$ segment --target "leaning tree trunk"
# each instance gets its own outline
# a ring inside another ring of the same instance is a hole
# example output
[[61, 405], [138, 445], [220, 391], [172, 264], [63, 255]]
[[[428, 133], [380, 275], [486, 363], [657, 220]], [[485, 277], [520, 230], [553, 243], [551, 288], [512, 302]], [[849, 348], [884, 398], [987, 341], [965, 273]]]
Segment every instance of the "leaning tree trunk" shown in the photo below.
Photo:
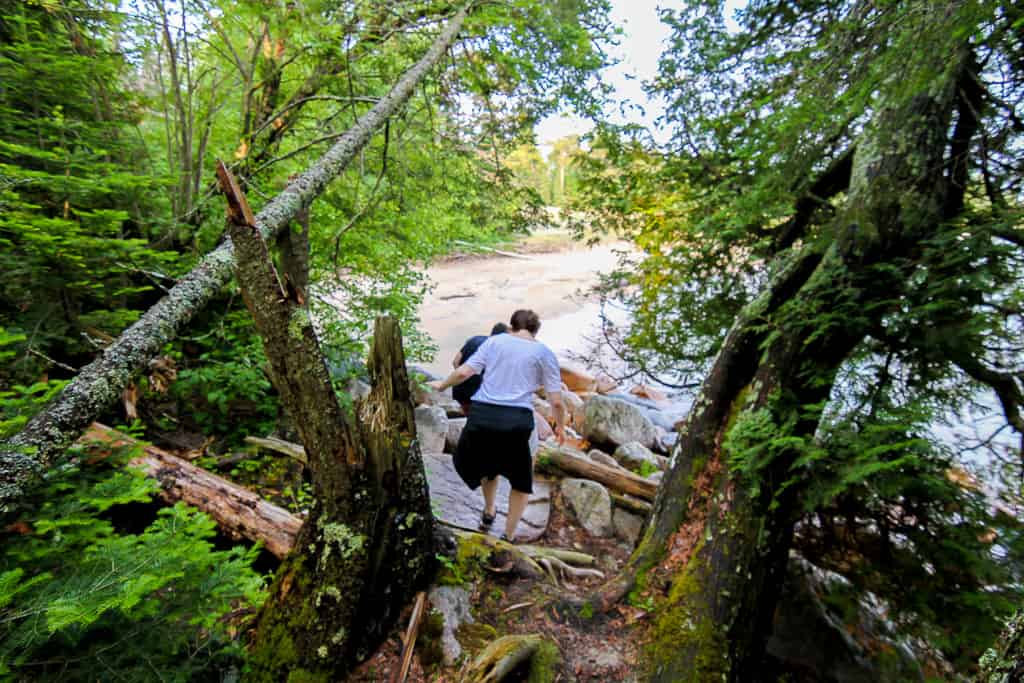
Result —
[[432, 516], [423, 465], [416, 439], [413, 405], [399, 328], [393, 318], [378, 318], [368, 365], [372, 388], [368, 397], [346, 411], [338, 401], [308, 311], [298, 297], [285, 291], [239, 189], [222, 164], [217, 169], [229, 203], [229, 230], [237, 252], [237, 277], [244, 299], [265, 344], [272, 380], [303, 441], [313, 484], [314, 503], [296, 539], [293, 551], [282, 563], [258, 619], [250, 680], [336, 680], [377, 647], [404, 605], [427, 580], [432, 560]]
[[1024, 610], [1018, 612], [1008, 620], [997, 642], [981, 658], [979, 662], [979, 671], [974, 679], [975, 683], [1021, 683], [1024, 679]]
[[[94, 420], [118, 400], [136, 372], [140, 371], [229, 282], [235, 257], [233, 242], [227, 241], [207, 256], [162, 299], [126, 330], [91, 363], [47, 406], [16, 435], [0, 446], [0, 511], [20, 498], [26, 486], [43, 475]], [[458, 11], [424, 56], [402, 76], [386, 96], [364, 115], [309, 169], [297, 177], [255, 216], [256, 224], [262, 237], [269, 238], [279, 233], [337, 177], [384, 123], [410, 98], [418, 84], [452, 45], [468, 13], [468, 4]]]
[[599, 606], [606, 607], [632, 589], [667, 592], [657, 611], [648, 648], [650, 681], [760, 681], [764, 654], [804, 484], [795, 465], [811, 443], [840, 364], [898, 298], [916, 248], [943, 220], [943, 199], [950, 189], [943, 173], [949, 127], [964, 53], [958, 50], [943, 54], [929, 53], [943, 61], [917, 65], [932, 76], [927, 91], [882, 107], [858, 142], [846, 202], [826, 229], [827, 245], [818, 240], [789, 255], [766, 290], [742, 312], [728, 335], [683, 429], [645, 534], [624, 572], [598, 595]]

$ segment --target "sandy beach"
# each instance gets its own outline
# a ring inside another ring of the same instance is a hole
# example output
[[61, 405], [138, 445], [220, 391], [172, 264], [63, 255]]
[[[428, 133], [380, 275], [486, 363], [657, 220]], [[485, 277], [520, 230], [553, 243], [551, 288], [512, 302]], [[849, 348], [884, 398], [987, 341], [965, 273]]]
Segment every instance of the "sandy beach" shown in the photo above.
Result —
[[596, 334], [599, 318], [599, 305], [596, 297], [589, 291], [598, 281], [600, 274], [612, 271], [618, 262], [618, 253], [628, 247], [623, 243], [603, 243], [592, 247], [567, 241], [542, 252], [533, 251], [527, 239], [519, 250], [525, 258], [516, 258], [494, 254], [452, 259], [429, 267], [428, 273], [435, 287], [420, 307], [421, 326], [438, 344], [439, 350], [433, 361], [422, 366], [440, 375], [450, 370], [452, 358], [467, 338], [476, 334], [487, 334], [496, 321], [506, 322], [516, 308], [533, 308], [540, 316], [543, 324], [538, 338], [558, 353], [579, 352], [588, 347], [587, 338]]

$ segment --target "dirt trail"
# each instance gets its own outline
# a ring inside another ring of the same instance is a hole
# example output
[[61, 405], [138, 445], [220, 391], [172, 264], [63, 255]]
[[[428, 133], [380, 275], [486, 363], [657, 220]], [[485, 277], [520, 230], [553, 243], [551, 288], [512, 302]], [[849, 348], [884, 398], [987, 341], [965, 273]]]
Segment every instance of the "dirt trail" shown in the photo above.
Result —
[[527, 240], [520, 249], [529, 260], [496, 255], [449, 260], [431, 267], [427, 272], [437, 288], [425, 298], [420, 310], [421, 326], [439, 344], [439, 350], [432, 362], [422, 364], [437, 375], [450, 371], [452, 358], [467, 338], [476, 334], [487, 334], [494, 322], [506, 322], [516, 308], [533, 308], [542, 318], [542, 327], [538, 338], [557, 352], [585, 350], [586, 338], [597, 330], [599, 308], [596, 298], [587, 291], [598, 282], [599, 274], [613, 271], [618, 259], [616, 252], [626, 248], [622, 243], [601, 244], [591, 248], [575, 243], [559, 244], [554, 252], [530, 253], [531, 243]]

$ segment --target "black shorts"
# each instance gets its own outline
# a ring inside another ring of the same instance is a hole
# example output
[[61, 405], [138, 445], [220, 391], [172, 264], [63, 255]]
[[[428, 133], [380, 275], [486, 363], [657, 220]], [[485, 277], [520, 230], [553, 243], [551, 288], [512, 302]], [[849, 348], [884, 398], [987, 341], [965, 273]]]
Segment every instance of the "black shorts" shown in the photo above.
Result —
[[503, 476], [508, 480], [512, 489], [524, 493], [532, 493], [533, 467], [529, 439], [534, 427], [533, 411], [526, 408], [503, 406], [473, 401], [471, 411], [460, 438], [453, 461], [457, 472], [470, 489], [477, 489], [482, 479], [492, 479], [498, 475]]

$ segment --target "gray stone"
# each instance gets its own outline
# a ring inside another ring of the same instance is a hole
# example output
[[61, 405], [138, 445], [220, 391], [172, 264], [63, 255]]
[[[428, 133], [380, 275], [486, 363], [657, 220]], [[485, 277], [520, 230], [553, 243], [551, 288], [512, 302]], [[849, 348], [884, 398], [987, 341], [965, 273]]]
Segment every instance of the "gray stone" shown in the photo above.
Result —
[[613, 525], [617, 536], [627, 542], [634, 547], [643, 529], [644, 518], [641, 516], [620, 508], [616, 507], [613, 512]]
[[595, 449], [588, 452], [588, 457], [593, 461], [597, 463], [618, 469], [622, 469], [621, 465], [611, 456], [604, 452], [596, 449]]
[[463, 651], [461, 645], [455, 635], [459, 627], [464, 623], [475, 623], [471, 609], [470, 593], [466, 588], [451, 586], [435, 586], [430, 589], [428, 596], [433, 609], [441, 615], [443, 623], [441, 638], [444, 662], [448, 667], [456, 664]]
[[[448, 454], [424, 452], [422, 457], [431, 499], [431, 508], [436, 519], [453, 526], [474, 529], [479, 524], [484, 507], [482, 492], [479, 488], [474, 491], [469, 490], [455, 470], [452, 456]], [[517, 529], [517, 538], [528, 543], [535, 542], [543, 536], [547, 529], [550, 513], [551, 486], [546, 480], [534, 479], [533, 490]], [[497, 534], [504, 530], [506, 520], [507, 504], [510, 488], [507, 480], [503, 477], [498, 478], [496, 519], [490, 533]]]
[[585, 422], [585, 405], [583, 400], [575, 393], [568, 391], [563, 391], [562, 396], [569, 425], [578, 432], [582, 432]]
[[641, 471], [645, 463], [662, 471], [668, 469], [668, 460], [662, 456], [658, 456], [638, 442], [629, 442], [619, 446], [615, 451], [612, 457], [624, 468], [635, 471]]
[[767, 645], [768, 652], [789, 667], [812, 675], [812, 679], [851, 683], [866, 681], [885, 683], [925, 681], [921, 666], [908, 639], [900, 637], [885, 616], [888, 610], [869, 593], [854, 609], [838, 610], [827, 600], [831, 594], [846, 596], [849, 592], [849, 582], [840, 575], [817, 567], [795, 555], [791, 555], [773, 624], [773, 631]]
[[464, 417], [458, 418], [449, 417], [448, 422], [448, 430], [446, 435], [444, 452], [454, 454], [457, 444], [468, 419]]
[[369, 384], [357, 378], [353, 378], [346, 384], [346, 390], [353, 401], [365, 399], [371, 393], [371, 388]]
[[655, 427], [638, 406], [624, 401], [595, 394], [586, 402], [585, 411], [584, 437], [593, 443], [616, 446], [635, 441], [648, 448], [653, 445], [656, 434]]
[[444, 409], [437, 406], [422, 405], [416, 407], [414, 411], [417, 434], [422, 452], [440, 453], [444, 451], [446, 438], [448, 433], [448, 418]]
[[564, 479], [561, 485], [561, 490], [576, 518], [584, 529], [593, 536], [602, 537], [609, 536], [613, 534], [611, 497], [605, 487], [594, 481], [583, 479]]
[[678, 439], [679, 434], [675, 431], [663, 431], [659, 432], [654, 445], [651, 449], [666, 456], [671, 454], [673, 448]]
[[663, 478], [664, 472], [659, 470], [659, 471], [654, 472], [647, 476], [647, 479], [659, 483], [661, 482]]

